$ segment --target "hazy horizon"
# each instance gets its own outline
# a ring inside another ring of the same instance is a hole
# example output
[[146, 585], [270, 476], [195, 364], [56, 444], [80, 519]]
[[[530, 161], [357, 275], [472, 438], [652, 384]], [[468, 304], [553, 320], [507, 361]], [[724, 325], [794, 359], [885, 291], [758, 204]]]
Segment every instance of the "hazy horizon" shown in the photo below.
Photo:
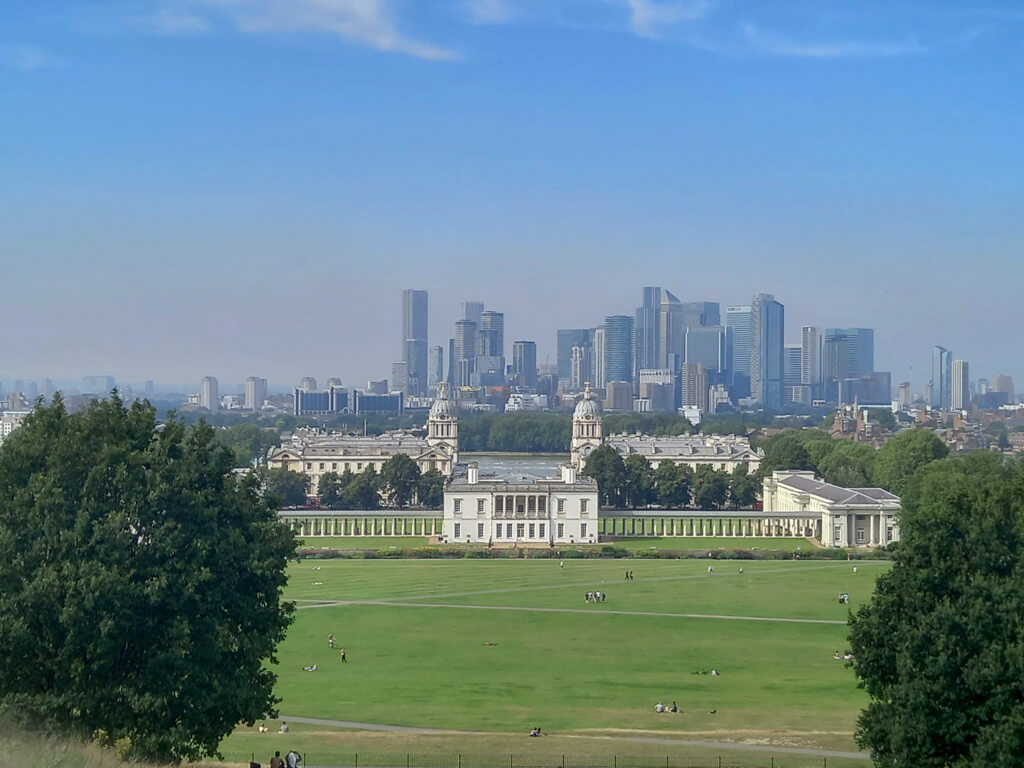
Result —
[[923, 392], [935, 343], [969, 362], [971, 379], [1006, 373], [1023, 382], [1017, 288], [1023, 268], [1024, 136], [1024, 17], [1013, 4], [913, 3], [769, 2], [750, 8], [721, 0], [458, 0], [416, 3], [393, 0], [180, 0], [96, 3], [62, 1], [0, 9], [0, 73], [5, 105], [0, 148], [6, 183], [0, 191], [0, 258], [4, 267], [2, 380], [114, 375], [119, 381], [197, 386], [202, 375], [217, 375], [223, 390], [256, 374], [283, 388], [307, 375], [340, 377], [348, 387], [389, 376], [400, 356], [401, 290], [420, 287], [430, 293], [430, 343], [447, 347], [461, 301], [473, 299], [505, 314], [506, 356], [514, 339], [536, 340], [539, 362], [554, 361], [556, 328], [597, 326], [606, 315], [634, 313], [644, 285], [663, 285], [683, 300], [745, 305], [756, 292], [773, 293], [786, 307], [786, 342], [798, 342], [800, 325], [873, 327], [877, 368]]

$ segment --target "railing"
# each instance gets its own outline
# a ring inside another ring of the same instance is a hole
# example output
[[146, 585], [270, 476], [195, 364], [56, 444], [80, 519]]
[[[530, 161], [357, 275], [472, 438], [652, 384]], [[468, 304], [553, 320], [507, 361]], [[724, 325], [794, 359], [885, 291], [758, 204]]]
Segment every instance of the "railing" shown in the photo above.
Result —
[[[607, 754], [601, 755], [486, 753], [461, 752], [444, 753], [378, 752], [304, 752], [298, 768], [824, 768], [841, 763], [838, 759], [826, 756], [798, 755], [772, 755], [752, 754], [748, 757], [723, 756], [698, 758], [683, 755], [639, 756]], [[233, 753], [224, 753], [224, 762], [236, 764], [259, 763], [261, 755]], [[263, 768], [270, 762], [268, 755], [262, 764]], [[870, 761], [864, 760], [865, 767], [870, 766]]]

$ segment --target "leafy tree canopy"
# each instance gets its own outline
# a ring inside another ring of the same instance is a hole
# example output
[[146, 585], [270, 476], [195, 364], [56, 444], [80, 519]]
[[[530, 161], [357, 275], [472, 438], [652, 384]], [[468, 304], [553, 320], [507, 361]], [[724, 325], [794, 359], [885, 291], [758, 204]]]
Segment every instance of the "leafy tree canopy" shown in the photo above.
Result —
[[871, 484], [877, 452], [872, 446], [845, 440], [835, 440], [830, 452], [821, 459], [817, 466], [818, 472], [825, 481], [848, 488], [866, 487]]
[[307, 500], [308, 482], [308, 477], [302, 473], [296, 472], [282, 468], [271, 468], [266, 471], [266, 487], [269, 493], [281, 504], [285, 506], [300, 506], [305, 504]]
[[130, 742], [129, 756], [161, 761], [191, 760], [214, 754], [221, 739], [241, 721], [250, 724], [274, 710], [274, 674], [268, 667], [290, 621], [292, 607], [281, 600], [287, 558], [296, 546], [291, 531], [277, 520], [275, 506], [260, 486], [260, 476], [234, 477], [232, 454], [216, 442], [213, 429], [203, 423], [191, 429], [175, 418], [158, 430], [155, 410], [144, 402], [125, 407], [116, 395], [70, 415], [58, 395], [50, 406], [38, 407], [0, 449], [0, 664], [0, 709], [6, 718], [86, 739], [98, 731]]
[[1018, 765], [1024, 750], [1024, 591], [1024, 466], [980, 451], [967, 456], [931, 462], [921, 470], [903, 498], [902, 537], [893, 568], [878, 580], [873, 598], [851, 618], [851, 647], [855, 656], [854, 669], [871, 701], [859, 718], [856, 737], [881, 767], [957, 768]]
[[655, 481], [658, 504], [668, 509], [681, 509], [689, 505], [693, 484], [693, 472], [688, 466], [665, 460], [661, 462], [655, 472]]
[[897, 435], [889, 441], [877, 452], [874, 469], [874, 481], [881, 487], [901, 497], [909, 486], [915, 472], [921, 467], [935, 460], [945, 458], [948, 454], [948, 448], [933, 432], [921, 429], [910, 429]]
[[694, 505], [699, 509], [720, 509], [727, 501], [729, 489], [729, 477], [725, 472], [712, 469], [710, 465], [700, 465], [694, 473], [694, 488], [693, 495]]
[[805, 441], [794, 431], [786, 431], [766, 440], [762, 446], [766, 455], [760, 465], [760, 472], [762, 476], [768, 476], [775, 470], [803, 470], [814, 469], [808, 451], [804, 445]]
[[406, 454], [399, 453], [393, 456], [383, 465], [380, 476], [381, 484], [387, 497], [389, 504], [402, 508], [408, 505], [414, 497], [420, 481], [421, 472], [415, 461]]
[[622, 487], [624, 504], [634, 509], [644, 507], [653, 502], [655, 490], [655, 476], [646, 457], [634, 454], [627, 457], [623, 463], [624, 474]]
[[420, 506], [431, 509], [440, 509], [443, 505], [443, 498], [445, 479], [443, 475], [436, 469], [431, 469], [421, 475], [419, 482], [417, 494]]
[[583, 474], [594, 478], [598, 484], [598, 491], [601, 504], [607, 506], [618, 506], [622, 499], [622, 488], [625, 478], [625, 466], [622, 458], [614, 449], [607, 445], [602, 445], [593, 451], [588, 458], [583, 470]]

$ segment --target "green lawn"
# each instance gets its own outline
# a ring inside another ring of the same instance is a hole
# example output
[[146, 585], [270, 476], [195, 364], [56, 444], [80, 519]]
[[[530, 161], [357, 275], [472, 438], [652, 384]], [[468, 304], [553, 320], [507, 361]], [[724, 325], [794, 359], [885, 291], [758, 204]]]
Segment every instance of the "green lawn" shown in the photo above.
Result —
[[[869, 597], [875, 578], [889, 566], [879, 562], [838, 562], [814, 561], [598, 560], [506, 560], [326, 560], [292, 565], [288, 596], [302, 606], [278, 657], [280, 710], [284, 715], [480, 731], [516, 738], [537, 723], [553, 733], [577, 737], [651, 734], [706, 739], [788, 739], [794, 743], [851, 750], [854, 719], [866, 700], [848, 668], [832, 659], [833, 650], [845, 648], [847, 608], [835, 600], [840, 591], [850, 592], [853, 608]], [[678, 614], [801, 619], [841, 623], [805, 623], [686, 617]], [[652, 707], [659, 701], [680, 703], [681, 715], [657, 715]], [[349, 655], [346, 665], [326, 645], [331, 631]], [[598, 605], [584, 603], [585, 591], [607, 591], [608, 601]], [[635, 581], [624, 582], [625, 570], [634, 571]], [[715, 668], [721, 676], [692, 674]], [[302, 666], [316, 663], [317, 672], [302, 672]]]

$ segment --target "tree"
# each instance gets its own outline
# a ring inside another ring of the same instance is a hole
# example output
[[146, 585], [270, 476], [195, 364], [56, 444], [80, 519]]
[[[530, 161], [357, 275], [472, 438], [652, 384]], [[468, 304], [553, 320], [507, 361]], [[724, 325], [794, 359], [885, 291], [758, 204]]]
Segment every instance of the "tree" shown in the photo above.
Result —
[[695, 506], [700, 509], [718, 509], [722, 507], [727, 499], [729, 487], [729, 479], [725, 472], [715, 470], [709, 465], [699, 465], [695, 473], [693, 497]]
[[622, 486], [624, 501], [626, 505], [634, 509], [646, 506], [652, 502], [654, 497], [654, 472], [645, 456], [634, 454], [626, 458], [623, 463], [624, 474]]
[[693, 483], [693, 472], [688, 466], [665, 460], [660, 463], [655, 473], [655, 480], [658, 503], [662, 506], [669, 509], [680, 509], [686, 507], [690, 502]]
[[737, 464], [729, 478], [728, 496], [730, 504], [736, 508], [751, 508], [757, 500], [760, 484], [756, 476], [749, 474], [746, 464]]
[[873, 597], [850, 620], [854, 670], [871, 699], [859, 719], [855, 737], [881, 767], [914, 766], [929, 768], [1018, 765], [1024, 750], [1024, 611], [1024, 469], [1020, 463], [1005, 461], [1000, 456], [980, 452], [924, 465], [904, 496], [900, 546], [895, 550], [893, 568], [878, 579]]
[[307, 501], [308, 477], [304, 474], [281, 468], [272, 468], [267, 470], [265, 483], [268, 493], [277, 499], [280, 504], [291, 507], [304, 505]]
[[868, 410], [868, 418], [870, 422], [877, 424], [886, 429], [892, 431], [896, 429], [896, 421], [895, 416], [890, 408], [874, 408]]
[[948, 455], [948, 448], [933, 432], [921, 429], [911, 429], [898, 434], [878, 451], [875, 462], [874, 482], [883, 488], [901, 497], [907, 489], [914, 474], [919, 468], [933, 461], [944, 458]]
[[380, 505], [380, 479], [374, 467], [370, 465], [361, 472], [354, 475], [352, 481], [345, 487], [343, 500], [344, 508], [362, 510], [370, 510], [377, 509]]
[[380, 476], [381, 485], [389, 504], [401, 508], [407, 506], [412, 500], [416, 492], [420, 480], [421, 472], [414, 460], [405, 454], [396, 454], [383, 464]]
[[351, 470], [346, 470], [340, 475], [335, 472], [326, 472], [320, 476], [318, 488], [319, 503], [321, 508], [332, 509], [342, 509], [346, 507], [345, 491], [354, 478]]
[[825, 481], [847, 488], [866, 487], [871, 483], [877, 452], [872, 446], [839, 439], [830, 453], [823, 457], [818, 465], [818, 472]]
[[216, 430], [217, 441], [232, 450], [236, 467], [247, 467], [256, 464], [264, 464], [269, 449], [277, 445], [280, 440], [279, 430], [261, 427], [251, 421]]
[[602, 445], [593, 451], [588, 458], [583, 469], [583, 474], [594, 478], [598, 484], [598, 491], [601, 505], [618, 507], [621, 502], [621, 491], [625, 475], [625, 469], [622, 457], [611, 447], [607, 445]]
[[421, 475], [418, 486], [417, 496], [421, 506], [432, 509], [439, 509], [443, 506], [445, 478], [437, 469], [431, 469]]
[[59, 394], [50, 406], [38, 407], [0, 449], [0, 644], [0, 710], [5, 718], [85, 740], [98, 732], [127, 744], [130, 757], [159, 761], [195, 760], [214, 754], [220, 741], [240, 722], [250, 724], [274, 711], [274, 652], [291, 621], [292, 606], [281, 599], [287, 558], [296, 548], [293, 533], [277, 519], [275, 500], [265, 495], [258, 475], [234, 477], [232, 453], [216, 443], [213, 429], [204, 423], [192, 428], [172, 417], [158, 430], [155, 409], [138, 401], [127, 409], [116, 395], [78, 412], [68, 413]]
[[807, 450], [802, 442], [793, 431], [786, 431], [767, 440], [764, 445], [765, 456], [760, 465], [760, 472], [762, 476], [770, 476], [773, 471], [780, 470], [803, 470], [814, 469]]

